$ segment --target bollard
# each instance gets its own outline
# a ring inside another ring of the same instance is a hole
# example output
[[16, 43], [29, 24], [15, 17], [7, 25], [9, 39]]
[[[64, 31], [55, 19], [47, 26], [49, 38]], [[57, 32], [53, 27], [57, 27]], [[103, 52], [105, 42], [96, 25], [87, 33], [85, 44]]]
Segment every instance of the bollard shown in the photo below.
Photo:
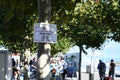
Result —
[[89, 73], [89, 80], [94, 80], [94, 74]]

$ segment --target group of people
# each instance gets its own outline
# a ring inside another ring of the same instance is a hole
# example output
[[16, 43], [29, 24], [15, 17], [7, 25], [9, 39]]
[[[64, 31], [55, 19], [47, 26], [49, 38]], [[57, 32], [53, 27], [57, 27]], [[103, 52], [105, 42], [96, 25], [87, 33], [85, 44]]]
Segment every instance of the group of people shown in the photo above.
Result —
[[71, 59], [69, 61], [65, 61], [64, 58], [65, 57], [60, 57], [60, 59], [57, 63], [55, 60], [51, 60], [50, 66], [51, 68], [51, 80], [65, 80], [65, 78], [66, 76], [72, 78], [73, 77], [77, 77], [76, 68], [76, 62], [74, 60], [74, 56], [71, 56]]
[[[74, 61], [74, 56], [70, 56], [72, 57], [68, 60], [70, 61], [64, 60], [64, 57], [59, 57], [61, 58], [57, 61], [55, 60], [51, 60], [50, 63], [50, 72], [51, 80], [65, 80], [65, 76], [72, 78], [73, 77], [77, 77], [77, 72], [76, 74], [77, 67], [75, 59]], [[31, 60], [29, 61], [31, 62], [29, 62], [27, 70], [29, 80], [30, 79], [35, 79], [37, 75], [37, 57], [35, 57]], [[100, 80], [107, 80], [105, 79], [106, 77], [106, 64], [101, 60], [99, 60], [99, 63], [97, 69], [99, 70], [99, 74]], [[108, 78], [111, 78], [109, 79], [114, 80], [115, 68], [116, 66], [113, 59], [111, 59], [109, 67]], [[12, 58], [13, 68], [13, 75], [12, 80], [19, 80], [18, 78], [19, 74], [19, 70], [17, 69], [18, 63], [13, 59]]]
[[[105, 80], [106, 76], [105, 78], [106, 70], [106, 64], [101, 60], [99, 60], [99, 63], [97, 69], [99, 70], [99, 74], [100, 80]], [[107, 78], [114, 80], [115, 68], [116, 65], [115, 64], [113, 59], [111, 59], [109, 67], [109, 74], [108, 72], [109, 76]]]
[[[76, 76], [76, 64], [74, 60], [74, 56], [73, 55], [69, 61], [64, 60], [64, 57], [59, 57], [61, 58], [57, 61], [55, 60], [51, 60], [50, 63], [50, 74], [51, 80], [65, 80], [65, 76], [69, 77]], [[37, 57], [34, 57], [33, 59], [29, 61], [29, 64], [27, 69], [28, 73], [29, 80], [30, 79], [36, 79], [37, 73]]]

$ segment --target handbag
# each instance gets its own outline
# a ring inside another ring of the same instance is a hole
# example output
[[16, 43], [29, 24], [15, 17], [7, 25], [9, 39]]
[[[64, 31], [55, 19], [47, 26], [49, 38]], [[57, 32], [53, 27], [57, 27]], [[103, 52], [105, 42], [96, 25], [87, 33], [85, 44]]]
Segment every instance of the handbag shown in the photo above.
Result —
[[56, 69], [54, 67], [51, 71], [52, 74], [56, 74]]

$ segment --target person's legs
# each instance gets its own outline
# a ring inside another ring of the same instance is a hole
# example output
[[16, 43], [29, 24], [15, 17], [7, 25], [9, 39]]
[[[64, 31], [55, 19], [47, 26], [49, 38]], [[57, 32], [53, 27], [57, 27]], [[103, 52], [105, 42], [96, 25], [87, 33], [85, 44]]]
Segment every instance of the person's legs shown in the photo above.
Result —
[[105, 78], [105, 72], [100, 72], [100, 80], [104, 80]]
[[55, 74], [52, 74], [51, 72], [51, 80], [55, 80]]
[[55, 74], [53, 74], [53, 80], [55, 80]]
[[109, 77], [111, 77], [111, 71], [109, 71]]
[[112, 78], [112, 80], [114, 80], [114, 74], [111, 74]]
[[104, 77], [102, 73], [101, 76], [101, 80], [104, 80]]
[[103, 72], [103, 80], [105, 79], [105, 72]]
[[100, 71], [99, 74], [100, 80], [102, 80], [102, 73]]
[[60, 80], [63, 80], [63, 76], [64, 75], [60, 74]]
[[63, 75], [63, 80], [65, 80], [65, 73], [61, 74]]

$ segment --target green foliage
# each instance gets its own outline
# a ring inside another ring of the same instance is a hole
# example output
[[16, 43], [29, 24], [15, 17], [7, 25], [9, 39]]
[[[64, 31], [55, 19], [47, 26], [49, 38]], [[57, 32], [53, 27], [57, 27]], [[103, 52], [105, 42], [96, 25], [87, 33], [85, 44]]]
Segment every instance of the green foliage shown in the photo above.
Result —
[[76, 0], [61, 0], [57, 1], [59, 0], [54, 0], [54, 2], [53, 0], [51, 4], [52, 6], [51, 13], [52, 17], [52, 21], [58, 25], [61, 25], [59, 27], [62, 25], [66, 24], [71, 18], [72, 20], [72, 18], [71, 14], [74, 9], [74, 8], [76, 4], [76, 2], [75, 4]]
[[[101, 21], [101, 16], [103, 15], [100, 10], [102, 9], [96, 6], [98, 6], [98, 5], [92, 2], [88, 1], [89, 2], [82, 3], [78, 3], [75, 8], [74, 13], [73, 17], [74, 15], [74, 17], [72, 21], [71, 22], [70, 21], [68, 25], [70, 26], [70, 30], [74, 30], [72, 31], [71, 32], [71, 37], [75, 38], [73, 37], [77, 36], [76, 37], [75, 41], [78, 46], [86, 45], [86, 48], [90, 48], [88, 47], [95, 48], [99, 48], [104, 42], [106, 38], [105, 36], [107, 32], [104, 26]], [[75, 33], [72, 33], [73, 32]]]
[[[34, 0], [23, 0], [17, 1], [19, 0], [2, 0], [4, 1], [0, 1], [0, 44], [3, 45], [9, 49], [14, 52], [16, 51], [20, 51], [19, 52], [23, 50], [23, 49], [30, 48], [31, 51], [35, 51], [37, 50], [36, 47], [37, 47], [36, 43], [33, 43], [33, 23], [37, 22], [38, 12], [37, 2]], [[54, 52], [59, 50], [57, 48], [62, 48], [59, 51], [64, 52], [66, 52], [70, 46], [69, 42], [68, 41], [70, 40], [65, 39], [65, 41], [63, 39], [62, 37], [62, 42], [60, 39], [60, 41], [58, 40], [59, 44], [58, 42], [57, 44], [63, 45], [58, 47], [52, 50], [55, 50], [51, 52]], [[60, 7], [53, 7], [52, 9], [54, 8], [54, 12], [56, 11], [55, 8], [59, 8]], [[60, 2], [56, 1], [59, 3], [63, 3], [62, 2], [64, 3], [64, 1], [58, 1]], [[58, 31], [61, 33], [61, 32], [59, 29]], [[54, 6], [57, 4], [52, 5]], [[65, 47], [62, 46], [66, 45], [65, 46]], [[61, 6], [63, 7], [62, 4]], [[53, 22], [55, 19], [52, 21]], [[66, 41], [66, 43], [64, 42]], [[65, 3], [66, 5], [66, 2]], [[67, 14], [67, 11], [66, 12]], [[62, 15], [62, 12], [61, 13]]]
[[[27, 1], [21, 0], [22, 1], [12, 0], [4, 0], [0, 2], [0, 31], [1, 39], [0, 37], [1, 42], [0, 44], [4, 46], [5, 46], [12, 51], [14, 50], [14, 51], [18, 50], [16, 51], [21, 51], [26, 48], [28, 48], [28, 46], [33, 49], [33, 41], [31, 37], [33, 36], [33, 23], [35, 22], [36, 18], [37, 17], [33, 14], [38, 11], [36, 9], [37, 5], [36, 7], [36, 2], [32, 0], [31, 1]], [[26, 39], [26, 37], [29, 37], [29, 39]], [[27, 45], [26, 43], [27, 40]]]
[[[69, 27], [68, 31], [67, 31], [69, 35], [78, 46], [86, 45], [86, 48], [95, 48], [100, 49], [100, 48], [104, 42], [107, 38], [111, 38], [115, 40], [115, 38], [113, 38], [114, 36], [118, 38], [116, 40], [119, 40], [119, 22], [120, 24], [119, 20], [120, 14], [119, 8], [120, 2], [118, 1], [101, 1], [97, 3], [96, 3], [93, 1], [91, 1], [87, 0], [86, 2], [82, 3], [77, 3], [73, 13], [72, 14], [73, 19], [68, 22], [67, 26]], [[114, 35], [111, 35], [112, 34]]]
[[64, 38], [60, 38], [56, 44], [52, 44], [51, 46], [52, 50], [51, 49], [52, 56], [53, 56], [59, 52], [65, 53], [70, 50], [68, 49], [73, 46], [73, 43], [72, 43], [70, 38], [68, 38], [62, 37]]
[[[52, 18], [51, 22], [57, 24], [58, 34], [59, 38], [57, 43], [54, 47], [56, 49], [56, 51], [52, 51], [53, 53], [57, 53], [55, 52], [60, 51], [64, 52], [68, 50], [62, 50], [66, 47], [62, 47], [61, 45], [66, 44], [76, 43], [78, 45], [86, 45], [87, 48], [92, 47], [90, 48], [96, 47], [94, 48], [99, 48], [104, 42], [106, 38], [110, 38], [116, 41], [120, 41], [120, 1], [118, 0], [110, 0], [104, 1], [106, 0], [100, 0], [97, 3], [91, 0], [82, 1], [82, 0], [78, 1], [80, 0], [52, 0], [51, 3], [52, 6], [51, 11]], [[33, 43], [33, 23], [38, 21], [37, 18], [38, 14], [37, 5], [37, 1], [33, 0], [19, 0], [21, 1], [15, 0], [4, 0], [0, 1], [0, 44], [4, 45], [12, 49], [12, 47], [18, 49], [19, 46], [21, 49], [26, 48], [29, 46], [32, 49], [30, 50], [34, 50], [37, 48], [33, 47], [35, 48], [32, 47], [37, 45]], [[66, 48], [69, 48], [70, 46], [71, 45], [67, 45]], [[69, 43], [64, 43], [64, 41], [68, 42]], [[56, 48], [60, 48], [61, 46], [61, 49], [60, 50]], [[70, 41], [68, 37], [69, 37], [71, 38]], [[64, 39], [63, 40], [63, 41], [60, 40]], [[65, 40], [67, 39], [68, 41]], [[26, 44], [27, 41], [27, 46]], [[55, 47], [56, 46], [57, 44], [57, 47]]]

